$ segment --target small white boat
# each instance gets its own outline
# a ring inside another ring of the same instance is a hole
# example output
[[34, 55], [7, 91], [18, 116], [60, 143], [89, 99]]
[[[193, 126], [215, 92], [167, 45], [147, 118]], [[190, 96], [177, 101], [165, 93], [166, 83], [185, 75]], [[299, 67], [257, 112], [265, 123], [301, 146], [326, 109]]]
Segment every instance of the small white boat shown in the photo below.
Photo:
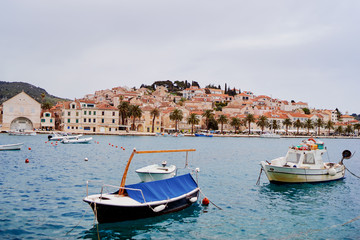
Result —
[[61, 143], [66, 144], [86, 144], [91, 142], [93, 138], [91, 137], [87, 138], [73, 138], [69, 139], [65, 138], [61, 141]]
[[15, 131], [11, 131], [7, 133], [10, 135], [17, 136], [33, 136], [37, 135], [37, 133], [32, 131], [16, 130]]
[[0, 145], [0, 151], [13, 150], [20, 150], [23, 144], [24, 143], [18, 143], [16, 144], [10, 144], [4, 145]]
[[278, 138], [276, 139], [280, 138], [280, 135], [279, 135], [275, 133], [266, 132], [266, 133], [261, 134], [260, 137], [263, 138]]
[[323, 144], [325, 143], [310, 138], [310, 139], [303, 141], [301, 145], [290, 147], [285, 157], [280, 157], [275, 159], [270, 162], [261, 161], [260, 165], [270, 182], [275, 183], [289, 183], [322, 182], [337, 180], [343, 178], [345, 174], [345, 168], [343, 164], [343, 159], [347, 159], [351, 157], [351, 152], [347, 150], [344, 151], [342, 160], [338, 163], [325, 163], [322, 158], [322, 155], [327, 151]]
[[166, 166], [166, 161], [164, 161], [161, 166], [157, 164], [150, 165], [136, 170], [136, 172], [140, 178], [142, 182], [147, 182], [161, 180], [171, 178], [177, 175], [176, 171], [177, 169], [175, 165]]
[[80, 135], [72, 135], [65, 133], [53, 133], [53, 135], [48, 135], [48, 140], [51, 141], [61, 141], [65, 139], [75, 139], [80, 137], [84, 135], [78, 134]]

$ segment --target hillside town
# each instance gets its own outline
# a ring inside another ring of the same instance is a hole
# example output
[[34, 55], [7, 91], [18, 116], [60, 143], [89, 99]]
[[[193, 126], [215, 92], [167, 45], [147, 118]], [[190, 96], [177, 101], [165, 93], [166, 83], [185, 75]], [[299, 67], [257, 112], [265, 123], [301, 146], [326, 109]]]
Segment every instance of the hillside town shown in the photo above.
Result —
[[222, 134], [260, 134], [266, 132], [275, 132], [282, 135], [351, 135], [358, 134], [360, 126], [359, 121], [347, 114], [341, 114], [338, 109], [315, 109], [310, 107], [308, 103], [282, 100], [264, 95], [256, 95], [250, 91], [242, 91], [235, 89], [230, 94], [220, 88], [201, 88], [197, 86], [190, 86], [185, 88], [177, 94], [168, 91], [166, 86], [157, 86], [155, 90], [144, 87], [138, 89], [125, 87], [115, 87], [111, 89], [99, 90], [92, 94], [88, 94], [82, 98], [69, 101], [58, 102], [55, 106], [47, 106], [36, 101], [23, 91], [2, 104], [0, 117], [1, 131], [22, 130], [31, 130], [58, 131], [87, 134], [116, 134], [139, 133], [147, 134], [180, 132], [190, 134], [202, 131], [209, 131]]

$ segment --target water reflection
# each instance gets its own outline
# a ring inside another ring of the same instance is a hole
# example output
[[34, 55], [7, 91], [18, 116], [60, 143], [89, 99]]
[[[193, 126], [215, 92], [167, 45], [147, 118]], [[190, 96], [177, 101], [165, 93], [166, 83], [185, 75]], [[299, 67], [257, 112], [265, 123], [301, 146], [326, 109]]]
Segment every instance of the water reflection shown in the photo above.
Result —
[[147, 234], [158, 232], [166, 232], [172, 225], [177, 224], [195, 224], [202, 210], [202, 206], [195, 204], [188, 208], [181, 211], [156, 217], [136, 220], [123, 222], [102, 224], [96, 224], [90, 229], [84, 232], [81, 238], [86, 239], [134, 239], [141, 234], [145, 239]]

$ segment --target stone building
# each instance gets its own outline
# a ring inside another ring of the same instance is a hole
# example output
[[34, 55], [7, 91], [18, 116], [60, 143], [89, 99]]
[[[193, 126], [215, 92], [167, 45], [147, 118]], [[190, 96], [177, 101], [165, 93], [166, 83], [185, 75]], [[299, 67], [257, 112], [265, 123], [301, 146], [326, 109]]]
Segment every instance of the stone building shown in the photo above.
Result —
[[3, 103], [2, 130], [28, 130], [39, 129], [41, 126], [40, 120], [41, 110], [41, 104], [24, 92], [21, 92]]

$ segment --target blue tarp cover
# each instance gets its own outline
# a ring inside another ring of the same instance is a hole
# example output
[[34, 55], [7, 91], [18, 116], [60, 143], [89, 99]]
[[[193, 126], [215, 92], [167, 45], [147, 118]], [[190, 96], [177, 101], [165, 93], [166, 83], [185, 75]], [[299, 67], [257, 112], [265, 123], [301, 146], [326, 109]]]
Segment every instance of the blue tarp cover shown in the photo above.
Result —
[[[187, 193], [197, 188], [197, 184], [192, 177], [190, 173], [183, 175], [163, 180], [134, 184], [124, 186], [127, 188], [137, 189], [141, 189], [145, 198], [146, 202], [158, 201], [165, 200], [177, 197]], [[126, 189], [129, 196], [133, 199], [141, 203], [144, 203], [144, 200], [140, 191]]]

